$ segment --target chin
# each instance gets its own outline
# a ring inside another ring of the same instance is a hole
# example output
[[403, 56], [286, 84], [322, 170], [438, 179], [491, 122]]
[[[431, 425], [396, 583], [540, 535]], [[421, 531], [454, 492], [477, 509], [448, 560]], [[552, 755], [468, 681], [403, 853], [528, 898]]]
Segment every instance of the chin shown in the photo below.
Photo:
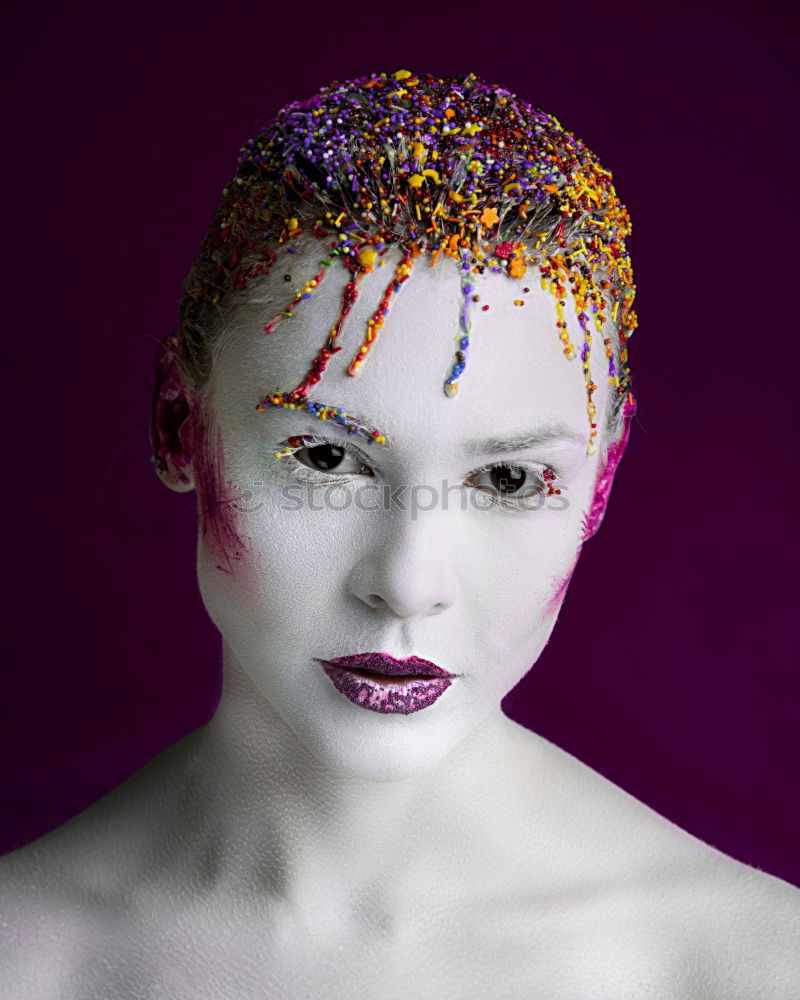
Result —
[[442, 704], [439, 718], [424, 718], [429, 708], [413, 716], [376, 714], [353, 706], [353, 711], [368, 718], [338, 719], [338, 726], [332, 719], [329, 726], [302, 734], [297, 732], [312, 754], [327, 770], [339, 777], [378, 783], [396, 782], [434, 770], [469, 733], [478, 724], [458, 724], [452, 713]]

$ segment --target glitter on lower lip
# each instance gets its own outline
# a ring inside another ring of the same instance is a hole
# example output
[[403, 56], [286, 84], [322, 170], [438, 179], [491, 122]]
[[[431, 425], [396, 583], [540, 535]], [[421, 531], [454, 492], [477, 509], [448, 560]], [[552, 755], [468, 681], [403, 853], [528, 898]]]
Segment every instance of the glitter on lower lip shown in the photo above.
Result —
[[338, 691], [358, 706], [381, 713], [410, 714], [432, 705], [452, 684], [452, 679], [443, 677], [429, 678], [416, 677], [405, 680], [386, 678], [382, 681], [374, 680], [364, 674], [321, 660], [321, 665]]

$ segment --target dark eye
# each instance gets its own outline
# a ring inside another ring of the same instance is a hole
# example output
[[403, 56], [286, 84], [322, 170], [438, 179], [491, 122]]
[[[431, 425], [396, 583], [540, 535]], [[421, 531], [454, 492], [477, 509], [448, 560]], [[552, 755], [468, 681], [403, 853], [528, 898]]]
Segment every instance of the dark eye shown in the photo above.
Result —
[[526, 470], [521, 468], [507, 465], [502, 465], [491, 468], [490, 475], [490, 479], [493, 485], [502, 493], [516, 493], [522, 490], [527, 474]]
[[336, 469], [345, 456], [345, 449], [328, 443], [304, 448], [295, 453], [295, 457], [306, 460], [311, 467], [324, 471], [330, 471]]
[[[323, 472], [339, 472], [345, 474], [365, 472], [366, 467], [358, 455], [353, 453], [347, 448], [328, 443], [323, 443], [313, 446], [308, 446], [298, 449], [293, 453], [295, 458], [303, 464], [312, 469]], [[346, 464], [351, 463], [350, 467]]]
[[483, 470], [473, 478], [472, 483], [476, 487], [487, 490], [493, 490], [501, 496], [510, 498], [530, 496], [542, 490], [543, 482], [540, 476], [523, 467], [505, 464], [499, 464]]

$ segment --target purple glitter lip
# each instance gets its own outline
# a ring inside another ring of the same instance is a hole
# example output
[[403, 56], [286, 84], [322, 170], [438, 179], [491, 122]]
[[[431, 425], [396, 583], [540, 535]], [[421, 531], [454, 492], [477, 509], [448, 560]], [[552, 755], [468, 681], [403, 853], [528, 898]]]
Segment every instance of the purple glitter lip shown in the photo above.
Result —
[[431, 662], [415, 656], [400, 660], [383, 653], [366, 653], [327, 660], [316, 658], [338, 691], [358, 706], [381, 713], [410, 714], [432, 705], [447, 689], [458, 675], [449, 673]]
[[450, 673], [432, 662], [422, 658], [414, 656], [403, 659], [399, 659], [385, 653], [371, 652], [339, 657], [324, 661], [340, 667], [359, 669], [388, 676], [401, 676], [454, 677], [458, 675]]

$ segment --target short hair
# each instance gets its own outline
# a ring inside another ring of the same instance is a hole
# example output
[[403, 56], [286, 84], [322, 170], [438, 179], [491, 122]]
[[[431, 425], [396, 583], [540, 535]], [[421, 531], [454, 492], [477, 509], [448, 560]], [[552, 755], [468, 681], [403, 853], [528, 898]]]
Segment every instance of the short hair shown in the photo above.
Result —
[[[428, 257], [434, 267], [441, 257], [454, 257], [462, 270], [462, 290], [473, 273], [498, 270], [526, 285], [538, 280], [555, 298], [557, 331], [567, 358], [580, 357], [586, 388], [590, 432], [587, 453], [593, 453], [596, 429], [589, 362], [592, 324], [603, 337], [608, 366], [609, 403], [601, 447], [618, 436], [624, 399], [633, 402], [626, 344], [636, 326], [633, 274], [625, 240], [631, 231], [630, 215], [615, 193], [612, 175], [586, 146], [552, 116], [473, 74], [443, 79], [404, 70], [331, 83], [306, 100], [292, 102], [240, 149], [237, 170], [223, 190], [221, 201], [184, 284], [176, 342], [181, 371], [187, 385], [201, 396], [209, 382], [230, 308], [252, 294], [254, 281], [268, 273], [281, 251], [295, 252], [315, 236], [324, 246], [319, 282], [337, 257], [357, 279], [394, 245], [402, 249], [405, 272], [396, 271], [385, 305], [418, 257]], [[579, 351], [570, 343], [563, 315], [569, 288], [585, 340]], [[264, 329], [290, 318], [317, 286], [309, 281]], [[444, 390], [453, 396], [466, 362], [468, 338], [464, 336]], [[374, 324], [371, 338], [365, 338], [349, 370], [354, 375], [375, 340]], [[328, 339], [328, 354], [316, 358], [317, 381], [334, 342]], [[464, 315], [474, 297], [465, 292]]]

